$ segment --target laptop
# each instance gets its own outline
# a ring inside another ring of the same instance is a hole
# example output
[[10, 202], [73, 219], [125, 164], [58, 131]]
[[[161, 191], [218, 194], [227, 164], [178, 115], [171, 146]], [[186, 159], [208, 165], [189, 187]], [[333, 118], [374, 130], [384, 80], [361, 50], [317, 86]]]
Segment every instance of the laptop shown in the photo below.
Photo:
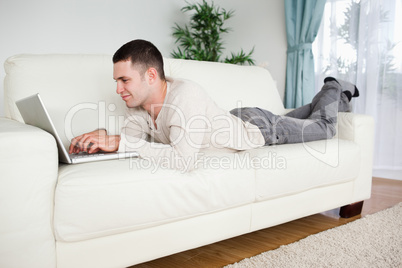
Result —
[[38, 93], [28, 97], [15, 102], [26, 124], [38, 127], [48, 132], [53, 135], [56, 140], [58, 148], [59, 157], [59, 161], [65, 163], [70, 164], [74, 164], [106, 160], [107, 160], [138, 157], [138, 152], [100, 152], [89, 154], [84, 152], [76, 154], [68, 154], [68, 152], [64, 146], [58, 134], [41, 98]]

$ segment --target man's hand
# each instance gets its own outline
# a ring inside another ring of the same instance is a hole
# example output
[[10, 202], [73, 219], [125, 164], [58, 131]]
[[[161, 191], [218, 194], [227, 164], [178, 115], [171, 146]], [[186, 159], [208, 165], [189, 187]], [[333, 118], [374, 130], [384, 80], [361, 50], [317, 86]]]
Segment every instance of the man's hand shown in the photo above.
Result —
[[119, 147], [120, 137], [119, 135], [107, 135], [106, 130], [102, 129], [100, 130], [96, 130], [76, 137], [72, 139], [69, 149], [69, 153], [77, 153], [82, 152], [95, 153], [99, 151], [110, 152], [117, 151]]

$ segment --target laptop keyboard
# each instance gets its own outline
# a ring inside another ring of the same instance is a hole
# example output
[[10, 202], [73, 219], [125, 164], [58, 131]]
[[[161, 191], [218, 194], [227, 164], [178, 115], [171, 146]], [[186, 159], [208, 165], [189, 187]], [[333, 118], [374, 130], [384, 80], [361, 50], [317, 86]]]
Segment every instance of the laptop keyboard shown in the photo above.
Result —
[[97, 153], [93, 154], [85, 153], [81, 153], [77, 154], [71, 154], [70, 157], [73, 158], [88, 158], [93, 157], [102, 156], [105, 154], [103, 153]]

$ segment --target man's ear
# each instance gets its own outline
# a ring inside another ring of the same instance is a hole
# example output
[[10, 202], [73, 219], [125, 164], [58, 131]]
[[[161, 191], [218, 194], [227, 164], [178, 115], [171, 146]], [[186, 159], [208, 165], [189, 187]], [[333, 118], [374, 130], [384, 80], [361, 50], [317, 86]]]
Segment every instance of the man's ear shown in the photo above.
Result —
[[147, 75], [149, 83], [152, 84], [155, 82], [158, 76], [158, 73], [156, 69], [151, 67], [147, 70]]

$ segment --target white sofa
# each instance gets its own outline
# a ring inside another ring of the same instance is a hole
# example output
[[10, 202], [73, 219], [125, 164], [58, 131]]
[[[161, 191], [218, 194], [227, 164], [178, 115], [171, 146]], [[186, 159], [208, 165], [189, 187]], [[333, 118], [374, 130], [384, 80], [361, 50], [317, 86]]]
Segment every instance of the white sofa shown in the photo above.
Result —
[[[5, 62], [5, 118], [0, 118], [0, 267], [76, 268], [81, 267], [125, 267], [279, 224], [299, 218], [361, 201], [370, 197], [373, 148], [373, 120], [369, 116], [347, 113], [339, 113], [338, 134], [331, 140], [289, 145], [273, 146], [235, 153], [219, 151], [206, 153], [195, 171], [184, 174], [142, 159], [116, 160], [74, 165], [59, 164], [55, 140], [50, 134], [24, 123], [14, 102], [39, 91], [67, 147], [71, 137], [101, 127], [106, 127], [110, 134], [118, 133], [124, 117], [124, 104], [116, 93], [112, 72], [111, 55], [16, 55]], [[282, 115], [285, 111], [274, 82], [267, 70], [257, 67], [246, 67], [217, 63], [165, 59], [165, 71], [168, 76], [186, 78], [200, 83], [221, 107], [230, 109], [240, 106], [257, 106]]]

